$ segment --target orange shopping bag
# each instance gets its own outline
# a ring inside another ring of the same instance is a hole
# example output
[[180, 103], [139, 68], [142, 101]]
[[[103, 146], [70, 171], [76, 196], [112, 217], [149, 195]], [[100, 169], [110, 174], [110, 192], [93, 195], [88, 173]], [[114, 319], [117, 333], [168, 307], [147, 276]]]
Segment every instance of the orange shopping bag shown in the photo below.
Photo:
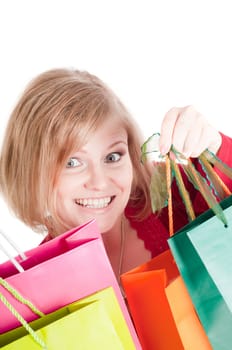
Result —
[[191, 300], [169, 249], [167, 251], [156, 257], [144, 264], [122, 275], [121, 280], [127, 299], [128, 304], [143, 350], [165, 350], [169, 349], [176, 350], [183, 350], [181, 349], [194, 350], [198, 349], [205, 350], [212, 349], [204, 330], [196, 314]]

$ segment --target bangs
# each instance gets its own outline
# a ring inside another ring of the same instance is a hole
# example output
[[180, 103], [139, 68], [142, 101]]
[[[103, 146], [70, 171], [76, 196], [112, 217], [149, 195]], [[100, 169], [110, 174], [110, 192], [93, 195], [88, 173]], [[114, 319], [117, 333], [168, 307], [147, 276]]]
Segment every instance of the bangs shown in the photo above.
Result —
[[59, 175], [61, 170], [64, 166], [72, 153], [77, 151], [86, 144], [97, 129], [100, 128], [103, 123], [117, 113], [117, 118], [119, 111], [104, 98], [99, 98], [97, 99], [92, 99], [89, 104], [85, 105], [85, 109], [81, 110], [79, 104], [75, 109], [75, 105], [62, 111], [58, 117], [59, 122], [53, 125], [53, 130], [50, 131], [50, 141], [49, 149], [51, 149], [51, 154], [57, 158], [52, 160], [55, 165], [56, 171], [56, 179]]

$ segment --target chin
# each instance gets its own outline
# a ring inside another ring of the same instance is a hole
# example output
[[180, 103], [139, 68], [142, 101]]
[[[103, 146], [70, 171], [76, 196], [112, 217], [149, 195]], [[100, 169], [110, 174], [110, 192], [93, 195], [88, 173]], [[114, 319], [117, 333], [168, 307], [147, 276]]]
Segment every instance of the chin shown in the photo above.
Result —
[[108, 224], [110, 225], [105, 224], [101, 224], [97, 222], [97, 224], [99, 228], [101, 234], [103, 234], [109, 232], [113, 227], [112, 223]]

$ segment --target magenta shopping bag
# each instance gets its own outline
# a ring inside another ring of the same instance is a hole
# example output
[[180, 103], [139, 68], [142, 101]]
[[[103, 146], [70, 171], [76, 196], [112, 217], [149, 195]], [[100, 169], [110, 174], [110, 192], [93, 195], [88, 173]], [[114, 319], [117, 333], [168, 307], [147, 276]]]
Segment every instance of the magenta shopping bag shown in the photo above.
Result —
[[[136, 349], [142, 349], [139, 342], [121, 292], [107, 255], [104, 246], [99, 230], [94, 220], [86, 224], [65, 233], [35, 248], [25, 252], [26, 258], [24, 261], [18, 256], [16, 258], [25, 271], [19, 272], [10, 260], [0, 265], [0, 276], [21, 293], [23, 297], [31, 301], [40, 310], [45, 314], [50, 313], [58, 309], [79, 299], [83, 298], [104, 288], [112, 286], [114, 290], [131, 334]], [[0, 303], [0, 334], [20, 326], [20, 324], [4, 305]], [[7, 290], [0, 286], [0, 291], [20, 314], [29, 322], [36, 318], [32, 311], [25, 305], [16, 300]]]

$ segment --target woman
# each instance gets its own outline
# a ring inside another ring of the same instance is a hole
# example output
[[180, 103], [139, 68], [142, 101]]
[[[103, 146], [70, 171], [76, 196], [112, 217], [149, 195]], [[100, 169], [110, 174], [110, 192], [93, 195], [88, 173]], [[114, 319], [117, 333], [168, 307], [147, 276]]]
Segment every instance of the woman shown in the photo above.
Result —
[[[54, 69], [41, 74], [30, 83], [19, 100], [10, 118], [3, 143], [1, 155], [1, 191], [7, 203], [19, 218], [36, 231], [47, 232], [46, 241], [95, 217], [99, 226], [110, 261], [117, 277], [125, 272], [167, 249], [168, 221], [165, 208], [160, 215], [152, 214], [149, 193], [150, 175], [148, 170], [141, 162], [141, 145], [143, 141], [138, 128], [123, 104], [110, 88], [97, 77], [89, 73], [70, 69]], [[174, 108], [166, 114], [161, 125], [160, 152], [166, 154], [172, 144], [188, 157], [197, 157], [207, 148], [218, 155], [227, 165], [232, 165], [232, 140], [215, 129], [192, 106], [181, 108]], [[175, 228], [179, 228], [187, 223], [185, 210], [175, 188], [174, 214]], [[192, 186], [188, 184], [188, 189], [194, 202], [196, 213], [206, 210], [206, 206]], [[157, 196], [161, 183], [157, 183]]]

